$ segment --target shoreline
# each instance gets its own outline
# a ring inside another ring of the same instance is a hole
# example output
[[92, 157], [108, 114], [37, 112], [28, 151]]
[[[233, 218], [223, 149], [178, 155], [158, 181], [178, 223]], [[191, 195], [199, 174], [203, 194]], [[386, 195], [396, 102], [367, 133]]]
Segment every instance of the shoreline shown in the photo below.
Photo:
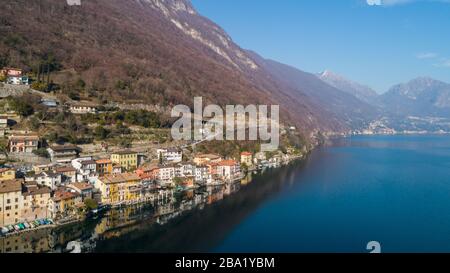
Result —
[[434, 135], [450, 135], [450, 132], [431, 132], [425, 131], [427, 132], [405, 132], [387, 133], [383, 133], [363, 134], [348, 134], [342, 135], [346, 137], [357, 136], [415, 136]]
[[23, 230], [16, 231], [11, 233], [5, 234], [0, 235], [0, 238], [6, 238], [22, 234], [25, 234], [31, 232], [48, 229], [54, 229], [59, 227], [59, 225], [57, 224], [53, 224], [49, 225], [41, 226], [37, 227]]
[[[175, 193], [183, 193], [207, 187], [219, 187], [227, 185], [227, 184], [242, 183], [243, 180], [247, 178], [250, 173], [262, 173], [266, 170], [278, 170], [282, 168], [301, 161], [306, 160], [309, 154], [320, 145], [317, 145], [310, 151], [301, 156], [296, 156], [287, 162], [285, 162], [276, 167], [270, 167], [259, 169], [249, 170], [246, 175], [241, 178], [230, 181], [225, 181], [221, 184], [197, 186], [192, 188], [186, 189], [179, 191], [175, 191]], [[81, 217], [61, 223], [60, 221], [55, 221], [54, 224], [36, 227], [5, 234], [1, 234], [0, 238], [6, 238], [23, 234], [36, 231], [48, 229], [53, 230], [60, 228], [69, 226], [74, 224], [83, 223], [87, 221], [90, 217], [87, 216], [89, 212]], [[135, 202], [128, 204], [123, 204], [112, 206], [108, 211], [116, 209], [129, 208], [138, 205], [145, 205], [152, 204], [153, 200], [145, 200], [143, 201]], [[246, 182], [249, 183], [253, 181], [253, 178]]]
[[[383, 136], [443, 136], [450, 135], [450, 132], [422, 132], [424, 133], [419, 132], [407, 133], [400, 132], [396, 133], [388, 134], [384, 133], [364, 134], [335, 134], [329, 135], [326, 137], [328, 140], [332, 140], [342, 138], [346, 139], [349, 138], [354, 137], [358, 137]], [[312, 151], [318, 147], [315, 147], [315, 148], [310, 151]]]

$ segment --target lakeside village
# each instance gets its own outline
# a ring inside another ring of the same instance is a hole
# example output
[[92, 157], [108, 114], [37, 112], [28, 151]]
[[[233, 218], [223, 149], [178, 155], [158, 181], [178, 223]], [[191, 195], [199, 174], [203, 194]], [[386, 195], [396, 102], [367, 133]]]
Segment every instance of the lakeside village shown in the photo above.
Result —
[[[82, 221], [88, 217], [113, 208], [153, 202], [176, 192], [181, 192], [208, 186], [218, 186], [241, 181], [248, 172], [268, 168], [277, 168], [303, 156], [299, 154], [279, 151], [270, 153], [241, 151], [239, 156], [232, 157], [209, 153], [187, 153], [178, 145], [154, 148], [149, 154], [132, 148], [110, 147], [100, 154], [87, 152], [77, 145], [69, 144], [43, 143], [41, 134], [28, 130], [14, 130], [10, 127], [21, 118], [19, 112], [0, 113], [0, 132], [6, 142], [3, 152], [8, 159], [15, 159], [0, 166], [0, 236], [7, 237], [39, 229], [61, 226]], [[3, 69], [2, 73], [7, 83], [13, 85], [27, 85], [28, 77], [23, 77], [20, 69]], [[89, 104], [74, 103], [64, 110], [78, 116], [98, 113], [97, 106]], [[44, 100], [40, 103], [49, 108], [55, 107], [56, 102]], [[43, 163], [45, 161], [35, 155], [47, 153], [49, 162]]]

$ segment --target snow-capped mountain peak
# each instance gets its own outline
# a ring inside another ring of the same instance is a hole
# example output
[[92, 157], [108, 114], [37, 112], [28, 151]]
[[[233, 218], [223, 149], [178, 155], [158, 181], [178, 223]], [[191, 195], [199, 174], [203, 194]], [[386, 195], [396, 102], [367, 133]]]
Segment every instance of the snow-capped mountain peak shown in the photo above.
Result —
[[347, 79], [344, 77], [329, 70], [325, 70], [317, 75], [321, 80], [334, 87], [340, 90], [351, 94], [361, 100], [370, 103], [374, 101], [372, 100], [378, 96], [376, 92], [369, 87]]

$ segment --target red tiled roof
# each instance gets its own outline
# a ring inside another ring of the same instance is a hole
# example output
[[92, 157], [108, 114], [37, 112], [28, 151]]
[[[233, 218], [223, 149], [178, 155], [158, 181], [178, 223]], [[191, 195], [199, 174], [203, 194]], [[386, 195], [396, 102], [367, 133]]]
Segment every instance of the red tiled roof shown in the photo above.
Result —
[[140, 180], [140, 178], [137, 174], [133, 173], [124, 173], [120, 174], [109, 174], [104, 176], [99, 179], [106, 184], [125, 183], [125, 182], [136, 181]]
[[20, 180], [14, 179], [16, 180], [12, 180], [0, 181], [0, 193], [5, 193], [21, 191], [22, 189], [22, 181]]
[[71, 185], [76, 188], [82, 191], [85, 190], [93, 189], [93, 186], [91, 184], [82, 182], [75, 182], [70, 184]]
[[155, 177], [151, 174], [145, 174], [145, 173], [138, 176], [142, 179], [151, 179]]
[[146, 172], [158, 169], [159, 168], [158, 164], [154, 163], [150, 163], [152, 164], [148, 164], [140, 167], [138, 170], [142, 170], [142, 171]]
[[236, 161], [232, 160], [224, 160], [220, 162], [219, 161], [218, 166], [234, 166], [236, 165]]
[[53, 196], [54, 201], [58, 201], [71, 199], [76, 197], [80, 195], [77, 193], [61, 190], [59, 190], [55, 192], [54, 197]]
[[51, 193], [51, 189], [47, 187], [41, 187], [33, 186], [29, 186], [27, 189], [27, 191], [22, 193], [24, 197], [25, 196], [34, 195], [45, 194], [49, 194]]
[[95, 162], [98, 164], [110, 164], [113, 162], [109, 159], [100, 159]]

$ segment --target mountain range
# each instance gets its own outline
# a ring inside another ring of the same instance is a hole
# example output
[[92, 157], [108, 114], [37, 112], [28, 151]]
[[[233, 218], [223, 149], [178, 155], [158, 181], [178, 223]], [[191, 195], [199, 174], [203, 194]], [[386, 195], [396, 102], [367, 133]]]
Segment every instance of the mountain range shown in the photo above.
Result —
[[368, 87], [345, 78], [330, 71], [326, 71], [317, 75], [322, 80], [337, 88], [350, 94], [371, 105], [377, 109], [377, 117], [374, 121], [384, 120], [384, 125], [389, 125], [389, 127], [398, 131], [444, 131], [448, 132], [450, 128], [450, 84], [427, 77], [419, 77], [408, 82], [396, 85], [392, 87], [386, 92], [382, 94], [378, 94]]
[[345, 78], [329, 70], [325, 70], [325, 71], [319, 74], [318, 76], [321, 80], [338, 89], [348, 93], [354, 96], [360, 100], [370, 104], [373, 104], [378, 96], [378, 95], [374, 90], [369, 87]]
[[381, 101], [386, 108], [397, 114], [403, 114], [419, 116], [437, 116], [446, 117], [450, 116], [450, 84], [429, 78], [425, 77], [421, 77], [412, 80], [407, 83], [400, 84], [393, 87], [386, 93], [381, 96]]
[[52, 80], [60, 86], [61, 92], [68, 93], [77, 90], [79, 81], [83, 82], [83, 97], [102, 102], [140, 103], [169, 106], [181, 103], [192, 105], [194, 96], [202, 96], [206, 102], [223, 105], [230, 104], [279, 104], [283, 123], [296, 125], [307, 138], [319, 133], [344, 133], [369, 126], [372, 121], [387, 117], [393, 120], [412, 115], [425, 116], [448, 115], [449, 103], [448, 84], [426, 79], [419, 79], [404, 85], [396, 86], [381, 97], [369, 88], [348, 80], [329, 71], [316, 75], [265, 58], [252, 51], [241, 48], [220, 26], [199, 14], [188, 0], [100, 0], [82, 1], [82, 6], [68, 6], [64, 0], [17, 0], [4, 3], [0, 13], [0, 66], [16, 66], [35, 73], [42, 62], [50, 66]]

